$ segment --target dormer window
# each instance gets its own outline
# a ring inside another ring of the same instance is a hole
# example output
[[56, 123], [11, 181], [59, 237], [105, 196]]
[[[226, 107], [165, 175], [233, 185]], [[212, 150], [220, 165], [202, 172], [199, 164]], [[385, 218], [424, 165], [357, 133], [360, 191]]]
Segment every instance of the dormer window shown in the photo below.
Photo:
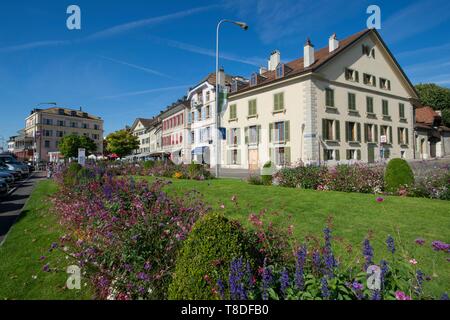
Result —
[[380, 88], [385, 90], [389, 90], [391, 89], [390, 80], [384, 79], [385, 78], [380, 78]]
[[284, 75], [284, 64], [281, 64], [280, 62], [276, 68], [276, 78], [278, 79], [283, 77]]
[[254, 86], [257, 85], [257, 74], [255, 73], [253, 74], [252, 74], [250, 82], [250, 86]]
[[355, 82], [359, 82], [359, 75], [358, 71], [352, 69], [346, 68], [345, 71], [345, 79], [351, 81]]
[[363, 76], [363, 80], [364, 84], [369, 85], [375, 87], [376, 85], [376, 77], [372, 75], [364, 73]]
[[231, 86], [231, 92], [237, 92], [238, 86], [237, 80], [233, 80]]

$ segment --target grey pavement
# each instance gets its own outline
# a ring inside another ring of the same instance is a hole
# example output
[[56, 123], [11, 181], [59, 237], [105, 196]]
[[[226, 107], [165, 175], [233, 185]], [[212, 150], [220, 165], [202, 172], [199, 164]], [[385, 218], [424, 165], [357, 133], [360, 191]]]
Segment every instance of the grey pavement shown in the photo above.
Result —
[[17, 189], [9, 195], [4, 198], [0, 199], [0, 245], [2, 244], [8, 232], [17, 219], [21, 213], [23, 208], [32, 192], [37, 182], [45, 177], [45, 173], [41, 172], [35, 173], [26, 180], [21, 182]]

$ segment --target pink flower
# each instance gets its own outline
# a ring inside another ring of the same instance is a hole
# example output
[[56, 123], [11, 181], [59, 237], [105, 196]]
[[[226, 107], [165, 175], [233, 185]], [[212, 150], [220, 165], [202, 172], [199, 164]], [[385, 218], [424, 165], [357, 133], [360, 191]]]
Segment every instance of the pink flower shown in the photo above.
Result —
[[225, 209], [225, 205], [223, 204], [221, 204], [220, 207], [221, 209]]
[[380, 197], [379, 197], [375, 200], [379, 203], [380, 203], [384, 202], [384, 198]]
[[395, 294], [396, 299], [399, 300], [411, 300], [411, 297], [406, 295], [405, 293], [401, 291], [397, 291]]
[[409, 262], [410, 264], [415, 265], [418, 263], [416, 259], [410, 259]]

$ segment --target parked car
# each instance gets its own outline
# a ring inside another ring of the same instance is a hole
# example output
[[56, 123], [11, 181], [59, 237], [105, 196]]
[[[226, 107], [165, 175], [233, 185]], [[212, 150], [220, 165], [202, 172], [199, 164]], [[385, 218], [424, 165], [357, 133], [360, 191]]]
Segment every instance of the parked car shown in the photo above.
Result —
[[7, 165], [1, 162], [0, 163], [0, 172], [10, 174], [14, 176], [14, 180], [16, 181], [20, 180], [22, 175], [21, 172], [14, 170], [10, 169]]
[[10, 155], [0, 155], [0, 161], [9, 167], [9, 169], [16, 171], [21, 173], [22, 177], [26, 177], [30, 172], [30, 171], [27, 165], [20, 162], [12, 156]]
[[4, 179], [0, 178], [0, 196], [2, 196], [7, 195], [7, 194], [9, 190], [8, 185], [6, 181]]
[[0, 179], [4, 180], [8, 185], [10, 188], [15, 182], [15, 180], [14, 175], [0, 171]]

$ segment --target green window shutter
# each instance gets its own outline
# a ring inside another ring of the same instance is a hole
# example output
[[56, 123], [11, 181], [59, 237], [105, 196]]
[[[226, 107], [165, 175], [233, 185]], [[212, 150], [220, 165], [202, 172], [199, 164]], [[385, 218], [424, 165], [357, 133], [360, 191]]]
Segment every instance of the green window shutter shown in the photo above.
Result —
[[392, 126], [389, 126], [389, 143], [393, 143], [393, 133]]
[[349, 142], [350, 138], [350, 124], [349, 122], [345, 122], [345, 138], [346, 142]]
[[355, 78], [356, 82], [359, 82], [359, 72], [357, 71], [355, 71]]
[[249, 128], [247, 127], [246, 126], [244, 130], [245, 132], [245, 144], [248, 144], [249, 142], [249, 133], [248, 135]]
[[326, 92], [326, 106], [333, 107], [334, 107], [334, 90], [327, 88], [325, 94]]
[[339, 120], [335, 120], [335, 139], [336, 141], [340, 141], [340, 122]]
[[284, 109], [284, 93], [280, 93], [279, 104], [280, 104], [279, 107], [280, 109]]
[[285, 136], [285, 141], [288, 142], [290, 141], [290, 121], [286, 121], [284, 122]]
[[352, 109], [351, 94], [352, 93], [348, 93], [348, 109], [351, 110]]
[[274, 110], [278, 110], [279, 106], [279, 101], [278, 94], [274, 94]]
[[272, 142], [273, 138], [273, 131], [274, 125], [275, 124], [271, 123], [269, 125], [269, 142]]
[[361, 160], [361, 151], [359, 148], [357, 151], [357, 160]]
[[374, 125], [374, 132], [375, 132], [374, 134], [375, 142], [378, 143], [378, 125]]
[[360, 142], [361, 142], [361, 124], [359, 123], [357, 123], [357, 141]]
[[351, 151], [347, 149], [346, 152], [346, 160], [350, 160], [351, 156], [350, 153]]
[[273, 158], [273, 152], [274, 154], [273, 149], [274, 148], [269, 148], [269, 157], [270, 161], [274, 162], [272, 158]]
[[366, 100], [367, 108], [367, 112], [369, 113], [373, 113], [373, 98], [371, 97], [367, 97]]
[[285, 150], [285, 164], [288, 164], [288, 166], [291, 162], [291, 149], [290, 147], [286, 147]]
[[409, 144], [409, 131], [407, 127], [405, 130], [406, 140], [406, 144]]
[[335, 159], [336, 161], [340, 161], [340, 150], [335, 150]]
[[261, 143], [261, 125], [258, 125], [257, 128], [257, 142], [260, 143]]
[[398, 136], [398, 144], [401, 144], [401, 128], [398, 128], [397, 132]]
[[368, 141], [368, 136], [369, 126], [368, 124], [364, 124], [364, 142], [367, 143]]
[[327, 121], [326, 119], [322, 119], [322, 132], [323, 140], [327, 140], [328, 135], [327, 130]]

